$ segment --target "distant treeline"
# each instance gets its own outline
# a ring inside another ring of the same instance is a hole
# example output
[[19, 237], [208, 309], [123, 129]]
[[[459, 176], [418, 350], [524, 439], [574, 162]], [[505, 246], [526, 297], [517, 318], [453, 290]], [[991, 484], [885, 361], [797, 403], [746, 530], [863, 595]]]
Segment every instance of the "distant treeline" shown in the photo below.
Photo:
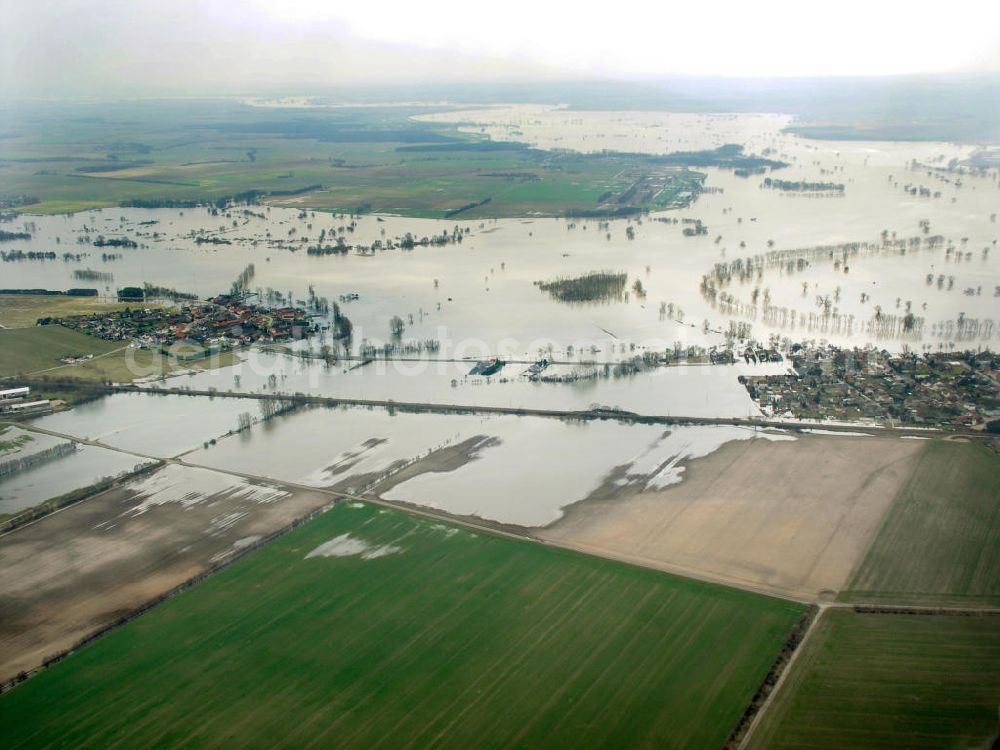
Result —
[[0, 294], [7, 295], [32, 295], [55, 296], [94, 297], [98, 296], [98, 290], [87, 288], [71, 288], [65, 291], [42, 289], [0, 289]]
[[38, 197], [24, 194], [19, 195], [8, 195], [0, 197], [0, 209], [7, 209], [16, 208], [27, 205], [31, 205], [39, 202]]
[[151, 284], [149, 282], [145, 282], [143, 287], [146, 299], [162, 298], [174, 300], [197, 300], [198, 296], [192, 293], [182, 292], [175, 289]]
[[107, 239], [100, 235], [92, 244], [96, 247], [110, 247], [133, 248], [137, 248], [139, 243], [127, 238], [113, 238]]
[[812, 191], [835, 192], [842, 192], [846, 189], [844, 183], [822, 182], [790, 181], [778, 179], [773, 179], [769, 177], [764, 179], [763, 184], [765, 188], [775, 189], [785, 191]]
[[0, 230], [0, 242], [6, 241], [25, 240], [30, 240], [32, 236], [30, 233], [24, 232], [11, 232], [3, 230]]
[[143, 208], [147, 209], [156, 208], [170, 208], [179, 209], [205, 207], [223, 209], [233, 205], [257, 203], [261, 198], [274, 197], [294, 196], [322, 189], [323, 185], [316, 183], [297, 188], [282, 190], [264, 190], [256, 189], [226, 196], [222, 196], [210, 199], [193, 200], [183, 199], [153, 199], [136, 198], [120, 201], [120, 207]]
[[785, 162], [768, 159], [763, 157], [743, 154], [743, 146], [739, 144], [726, 144], [712, 150], [689, 152], [677, 152], [659, 156], [648, 156], [647, 158], [658, 164], [682, 166], [727, 168], [753, 171], [782, 168], [788, 166]]
[[504, 141], [479, 141], [463, 140], [434, 144], [425, 144], [401, 146], [396, 148], [396, 152], [452, 152], [457, 151], [478, 152], [523, 151], [533, 150], [524, 143]]
[[120, 162], [112, 162], [77, 167], [75, 171], [82, 173], [100, 173], [116, 171], [146, 166], [153, 164], [154, 162], [147, 160], [142, 161]]
[[323, 245], [309, 246], [307, 249], [307, 255], [322, 256], [326, 255], [347, 254], [352, 248], [352, 246], [339, 242], [335, 245]]
[[590, 273], [574, 278], [561, 278], [550, 282], [536, 281], [535, 285], [541, 290], [547, 292], [556, 299], [563, 302], [588, 302], [618, 300], [622, 298], [628, 275], [624, 272], [600, 271]]
[[123, 142], [120, 141], [111, 143], [99, 145], [95, 147], [95, 151], [102, 152], [112, 152], [108, 159], [118, 158], [113, 155], [113, 152], [127, 152], [147, 154], [154, 150], [152, 146], [144, 143], [136, 142]]
[[338, 143], [446, 143], [460, 140], [431, 130], [417, 123], [404, 128], [359, 128], [357, 124], [331, 122], [325, 118], [312, 120], [304, 119], [241, 123], [222, 123], [213, 127], [218, 130], [239, 133], [271, 134], [291, 138], [303, 138]]
[[84, 269], [75, 269], [73, 272], [74, 279], [79, 280], [110, 282], [114, 280], [113, 274], [109, 272], [104, 272], [88, 268]]
[[646, 212], [648, 210], [639, 207], [631, 206], [622, 206], [613, 208], [577, 209], [571, 209], [566, 211], [564, 215], [568, 218], [621, 218], [638, 215]]
[[223, 199], [219, 199], [215, 201], [209, 200], [197, 200], [175, 199], [155, 198], [147, 199], [137, 198], [127, 199], [120, 202], [120, 207], [126, 207], [146, 209], [163, 208], [184, 209], [195, 208], [205, 206], [214, 206], [223, 208], [231, 202], [231, 196]]
[[22, 457], [15, 456], [5, 461], [0, 461], [0, 478], [10, 476], [46, 462], [74, 453], [77, 448], [77, 443], [67, 441]]
[[262, 195], [271, 196], [294, 196], [322, 189], [324, 185], [317, 183], [298, 188], [285, 190], [272, 190], [262, 193]]
[[144, 289], [137, 287], [124, 287], [118, 290], [117, 295], [119, 301], [138, 300], [144, 300]]
[[10, 262], [26, 260], [55, 260], [57, 256], [54, 251], [31, 251], [25, 252], [20, 250], [5, 252], [0, 252], [0, 259], [5, 262]]
[[460, 207], [445, 213], [444, 218], [451, 218], [461, 213], [484, 205], [490, 202], [493, 198], [487, 197], [480, 201], [466, 204]]

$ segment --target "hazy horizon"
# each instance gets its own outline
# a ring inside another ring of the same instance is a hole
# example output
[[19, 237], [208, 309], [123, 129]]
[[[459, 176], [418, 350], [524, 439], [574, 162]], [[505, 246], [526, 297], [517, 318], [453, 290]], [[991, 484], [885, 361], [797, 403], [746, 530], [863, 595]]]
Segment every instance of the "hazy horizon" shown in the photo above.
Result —
[[748, 6], [726, 2], [684, 8], [619, 7], [615, 15], [576, 10], [571, 13], [516, 0], [489, 14], [469, 15], [468, 6], [449, 0], [433, 0], [418, 7], [375, 1], [356, 8], [329, 8], [317, 1], [282, 7], [270, 0], [181, 0], [168, 4], [140, 1], [57, 0], [30, 4], [10, 3], [6, 13], [11, 38], [1, 53], [0, 94], [22, 98], [91, 98], [97, 96], [159, 96], [258, 95], [370, 86], [623, 80], [651, 82], [678, 79], [800, 79], [1000, 73], [1000, 8], [965, 0], [950, 5], [948, 14], [895, 3], [876, 6], [850, 1], [820, 19], [805, 18], [800, 6], [783, 0]]

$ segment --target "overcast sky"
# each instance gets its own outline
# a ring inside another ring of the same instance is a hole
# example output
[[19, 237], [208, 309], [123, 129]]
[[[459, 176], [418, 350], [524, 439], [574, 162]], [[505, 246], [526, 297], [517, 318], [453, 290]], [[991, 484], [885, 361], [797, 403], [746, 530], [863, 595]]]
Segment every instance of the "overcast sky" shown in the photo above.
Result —
[[940, 3], [871, 0], [812, 3], [802, 0], [715, 0], [636, 2], [632, 0], [594, 4], [524, 0], [478, 3], [467, 0], [346, 0], [0, 0], [0, 14], [5, 29], [0, 47], [0, 93], [19, 96], [240, 94], [286, 88], [299, 94], [314, 88], [353, 84], [429, 81], [563, 79], [584, 77], [653, 78], [669, 75], [757, 76], [875, 75], [1000, 70], [1000, 1], [956, 0]]

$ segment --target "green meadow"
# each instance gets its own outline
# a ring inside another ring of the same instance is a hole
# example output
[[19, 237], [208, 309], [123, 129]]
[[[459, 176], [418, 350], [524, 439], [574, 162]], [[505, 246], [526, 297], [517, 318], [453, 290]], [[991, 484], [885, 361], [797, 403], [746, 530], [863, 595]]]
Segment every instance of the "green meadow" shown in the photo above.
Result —
[[702, 750], [723, 745], [804, 609], [799, 605], [555, 549], [537, 543], [481, 534], [372, 505], [356, 503], [337, 507], [0, 696], [0, 717], [4, 747], [454, 747], [670, 747]]

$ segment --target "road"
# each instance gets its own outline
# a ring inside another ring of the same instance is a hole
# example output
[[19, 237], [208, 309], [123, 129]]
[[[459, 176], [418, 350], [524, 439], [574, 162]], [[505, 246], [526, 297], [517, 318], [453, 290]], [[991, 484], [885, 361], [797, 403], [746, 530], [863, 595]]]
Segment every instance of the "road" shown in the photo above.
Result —
[[646, 424], [681, 425], [728, 425], [755, 428], [767, 428], [798, 431], [806, 429], [819, 429], [830, 432], [917, 437], [963, 436], [973, 438], [987, 437], [982, 431], [959, 427], [946, 429], [897, 426], [873, 426], [865, 424], [832, 424], [744, 417], [698, 417], [678, 415], [654, 415], [609, 409], [563, 410], [499, 406], [396, 401], [391, 399], [365, 399], [302, 394], [292, 394], [171, 388], [159, 386], [114, 385], [104, 387], [108, 392], [141, 393], [227, 398], [292, 401], [296, 403], [330, 406], [352, 406], [392, 408], [400, 411], [463, 414], [489, 414], [567, 419], [596, 420], [613, 420]]

